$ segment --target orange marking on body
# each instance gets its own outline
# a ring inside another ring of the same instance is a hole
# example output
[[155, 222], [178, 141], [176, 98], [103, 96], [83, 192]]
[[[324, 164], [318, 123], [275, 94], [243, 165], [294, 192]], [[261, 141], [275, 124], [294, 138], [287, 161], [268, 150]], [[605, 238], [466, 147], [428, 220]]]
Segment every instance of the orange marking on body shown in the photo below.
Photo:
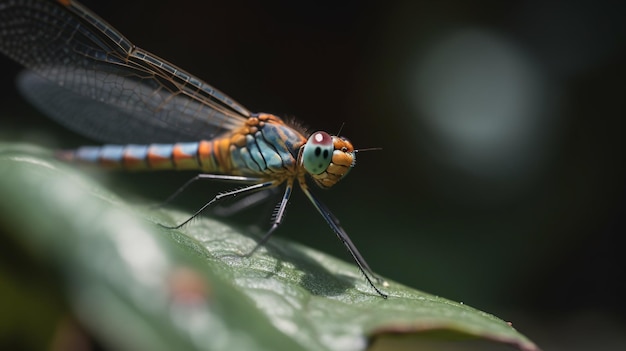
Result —
[[209, 141], [199, 141], [198, 152], [199, 162], [202, 170], [206, 172], [214, 172], [219, 171], [214, 157], [213, 146], [213, 142]]
[[152, 149], [149, 149], [147, 155], [148, 164], [150, 168], [157, 169], [172, 169], [174, 165], [172, 163], [170, 158], [166, 157], [164, 157], [156, 153], [154, 153]]
[[259, 119], [254, 117], [250, 117], [246, 122], [248, 125], [253, 126], [257, 126], [259, 123]]
[[259, 117], [259, 118], [261, 121], [273, 124], [282, 125], [286, 125], [284, 121], [279, 117], [271, 114], [264, 114], [260, 116]]
[[127, 153], [123, 153], [122, 163], [123, 167], [130, 170], [135, 170], [144, 169], [146, 168], [146, 164], [144, 159], [140, 159], [133, 156]]
[[175, 144], [172, 151], [173, 155], [173, 159], [175, 164], [176, 169], [198, 169], [199, 167], [198, 163], [196, 159], [196, 155], [190, 154], [184, 152], [181, 145]]
[[72, 1], [70, 0], [57, 0], [57, 2], [64, 6], [70, 6]]
[[194, 158], [194, 156], [184, 152], [181, 146], [177, 144], [175, 144], [173, 148], [173, 156], [174, 160], [182, 160]]
[[212, 153], [212, 142], [206, 141], [205, 142], [204, 140], [199, 142], [198, 151], [199, 156], [202, 163], [206, 160], [210, 158]]
[[237, 147], [244, 147], [246, 144], [246, 140], [245, 135], [239, 133], [235, 133], [231, 138], [231, 144], [235, 145]]
[[232, 168], [232, 161], [230, 155], [230, 148], [231, 144], [229, 138], [221, 138], [213, 141], [214, 155], [218, 167], [220, 172], [224, 173], [228, 173]]

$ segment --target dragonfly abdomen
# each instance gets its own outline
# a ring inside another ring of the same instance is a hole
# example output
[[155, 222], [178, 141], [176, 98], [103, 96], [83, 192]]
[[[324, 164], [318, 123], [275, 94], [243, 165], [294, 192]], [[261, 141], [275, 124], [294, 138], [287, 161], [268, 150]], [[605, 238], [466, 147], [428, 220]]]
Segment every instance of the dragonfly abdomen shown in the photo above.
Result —
[[[197, 170], [201, 168], [200, 158], [199, 150], [208, 149], [212, 149], [212, 142], [208, 141], [195, 142], [167, 144], [133, 145], [135, 144], [122, 145], [84, 146], [75, 150], [67, 151], [61, 151], [56, 155], [63, 160], [78, 162], [92, 163], [109, 168], [121, 168], [129, 170]], [[203, 161], [210, 163], [215, 162], [212, 158]]]

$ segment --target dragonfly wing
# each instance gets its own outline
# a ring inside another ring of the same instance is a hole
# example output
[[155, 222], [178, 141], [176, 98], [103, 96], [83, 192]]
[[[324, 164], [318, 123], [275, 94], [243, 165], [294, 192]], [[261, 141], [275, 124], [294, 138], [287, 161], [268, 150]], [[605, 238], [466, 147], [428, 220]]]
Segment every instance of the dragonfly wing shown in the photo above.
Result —
[[[101, 71], [93, 71], [88, 74], [95, 79], [89, 81], [100, 85], [94, 86], [83, 81], [80, 85], [84, 93], [78, 93], [27, 69], [18, 76], [18, 86], [23, 96], [44, 113], [72, 130], [96, 140], [112, 143], [167, 143], [202, 140], [212, 138], [226, 130], [240, 126], [240, 122], [229, 115], [215, 109], [207, 109], [206, 104], [199, 103], [182, 96], [176, 96], [156, 90], [145, 84], [132, 81], [120, 76], [108, 74]], [[72, 79], [69, 75], [85, 76], [87, 72], [75, 70], [64, 73], [68, 79]], [[159, 101], [165, 107], [159, 108]], [[100, 96], [108, 95], [106, 99]]]
[[19, 85], [26, 97], [53, 118], [78, 132], [102, 141], [128, 143], [173, 142], [208, 139], [242, 125], [250, 112], [229, 97], [206, 83], [156, 56], [136, 47], [109, 25], [80, 4], [71, 1], [66, 5], [53, 1], [0, 0], [0, 51], [27, 67], [29, 71], [20, 76]]

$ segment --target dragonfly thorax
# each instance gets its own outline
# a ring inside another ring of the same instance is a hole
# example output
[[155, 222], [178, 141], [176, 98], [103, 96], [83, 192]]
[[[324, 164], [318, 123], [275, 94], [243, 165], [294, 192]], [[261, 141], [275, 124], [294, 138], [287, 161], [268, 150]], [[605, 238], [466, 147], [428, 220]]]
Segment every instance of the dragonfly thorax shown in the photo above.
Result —
[[317, 131], [312, 134], [301, 148], [299, 155], [299, 163], [320, 187], [327, 188], [331, 187], [346, 175], [355, 164], [356, 160], [356, 155], [353, 147], [350, 141], [342, 137], [332, 136], [325, 132], [321, 131]]

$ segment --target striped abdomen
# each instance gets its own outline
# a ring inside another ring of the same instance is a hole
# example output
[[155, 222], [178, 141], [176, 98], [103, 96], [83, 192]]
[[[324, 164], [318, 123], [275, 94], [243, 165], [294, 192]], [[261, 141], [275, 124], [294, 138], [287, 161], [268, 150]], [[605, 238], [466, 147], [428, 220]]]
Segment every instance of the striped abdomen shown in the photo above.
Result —
[[85, 146], [71, 151], [61, 151], [59, 157], [66, 160], [93, 163], [108, 167], [121, 168], [129, 170], [198, 170], [209, 173], [262, 176], [294, 170], [298, 150], [307, 141], [301, 133], [288, 126], [279, 118], [272, 115], [261, 114], [247, 119], [245, 125], [229, 134], [210, 140], [169, 144]]

